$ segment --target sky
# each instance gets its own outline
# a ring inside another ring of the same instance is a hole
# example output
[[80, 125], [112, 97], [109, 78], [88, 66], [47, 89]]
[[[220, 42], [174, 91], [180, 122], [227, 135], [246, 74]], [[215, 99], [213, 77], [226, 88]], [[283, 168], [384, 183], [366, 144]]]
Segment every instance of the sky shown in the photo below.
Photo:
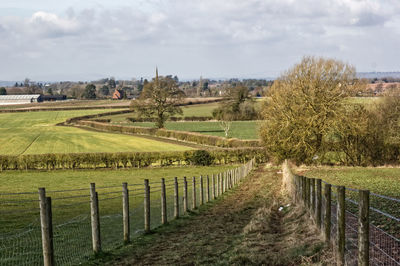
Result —
[[118, 79], [147, 78], [154, 76], [156, 65], [161, 75], [177, 75], [180, 79], [211, 78], [275, 78], [306, 56], [320, 56], [338, 59], [355, 66], [358, 72], [387, 71], [400, 71], [400, 0], [189, 0], [84, 0], [0, 0], [0, 80], [22, 80], [26, 78], [44, 81], [77, 80], [91, 80], [112, 76]]

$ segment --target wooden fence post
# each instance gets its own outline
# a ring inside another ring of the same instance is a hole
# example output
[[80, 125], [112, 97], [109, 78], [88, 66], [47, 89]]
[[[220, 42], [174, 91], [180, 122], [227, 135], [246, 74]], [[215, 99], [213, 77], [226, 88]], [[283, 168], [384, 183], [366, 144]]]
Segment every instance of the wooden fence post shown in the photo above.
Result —
[[369, 266], [369, 194], [370, 194], [368, 190], [359, 190], [359, 204], [358, 227], [358, 265], [363, 266]]
[[176, 176], [174, 179], [174, 217], [176, 220], [179, 216], [179, 190], [178, 179]]
[[187, 213], [188, 211], [188, 195], [187, 180], [185, 176], [184, 179], [184, 188], [183, 192], [184, 194], [183, 205], [184, 213]]
[[165, 178], [162, 178], [161, 181], [161, 221], [164, 226], [167, 222], [167, 206], [166, 197], [165, 182]]
[[321, 218], [322, 200], [322, 196], [321, 179], [317, 179], [316, 182], [317, 195], [316, 200], [317, 198], [316, 207], [316, 213], [315, 211], [316, 217], [316, 223], [319, 229], [321, 229]]
[[325, 210], [324, 217], [324, 232], [325, 242], [328, 246], [330, 244], [331, 232], [331, 184], [325, 184], [324, 195], [325, 201], [325, 205], [324, 212]]
[[145, 233], [149, 233], [150, 231], [150, 191], [149, 180], [145, 178], [144, 183], [145, 194], [144, 201], [144, 227]]
[[220, 194], [220, 173], [218, 173], [217, 176], [217, 185], [216, 183], [217, 188], [216, 186], [217, 198]]
[[206, 202], [209, 202], [210, 200], [210, 190], [209, 177], [207, 174], [206, 179], [206, 188], [207, 186], [206, 191]]
[[95, 255], [101, 252], [101, 244], [100, 229], [99, 210], [98, 199], [98, 195], [95, 189], [95, 183], [91, 183], [90, 186], [90, 196], [91, 202], [90, 200], [91, 210], [91, 218], [92, 236], [92, 240], [93, 250], [95, 254]]
[[197, 201], [196, 196], [196, 178], [194, 175], [192, 181], [193, 182], [192, 185], [192, 209], [196, 209], [196, 199]]
[[313, 178], [310, 179], [311, 195], [311, 214], [312, 216], [315, 215], [316, 201], [316, 194], [315, 183], [315, 179]]
[[123, 218], [123, 238], [124, 244], [125, 244], [129, 243], [130, 239], [130, 231], [129, 204], [129, 195], [128, 186], [126, 182], [122, 183], [122, 194]]
[[343, 186], [338, 186], [337, 189], [338, 204], [337, 209], [337, 261], [338, 265], [342, 265], [341, 266], [345, 264], [345, 187]]
[[42, 239], [43, 261], [45, 266], [54, 266], [54, 258], [53, 237], [52, 218], [51, 199], [50, 197], [46, 197], [45, 188], [39, 188], [39, 204], [40, 210], [41, 232]]
[[204, 176], [200, 175], [200, 205], [203, 205], [204, 203], [204, 190], [203, 181], [203, 177]]

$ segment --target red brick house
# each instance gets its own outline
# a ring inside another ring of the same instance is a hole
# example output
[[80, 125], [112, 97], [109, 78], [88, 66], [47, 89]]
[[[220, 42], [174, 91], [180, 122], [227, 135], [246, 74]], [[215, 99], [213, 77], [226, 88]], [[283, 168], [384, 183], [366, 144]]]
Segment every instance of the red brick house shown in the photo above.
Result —
[[121, 99], [124, 97], [124, 91], [116, 89], [115, 90], [113, 94], [112, 99], [120, 100]]

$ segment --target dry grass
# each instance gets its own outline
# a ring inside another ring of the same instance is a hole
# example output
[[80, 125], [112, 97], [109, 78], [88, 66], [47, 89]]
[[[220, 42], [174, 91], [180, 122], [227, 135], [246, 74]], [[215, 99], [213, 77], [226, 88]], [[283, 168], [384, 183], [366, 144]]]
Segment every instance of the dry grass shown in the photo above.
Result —
[[282, 190], [281, 183], [281, 176], [276, 168], [259, 168], [237, 188], [216, 202], [204, 207], [187, 218], [177, 220], [132, 245], [115, 260], [110, 263], [116, 265], [271, 265], [331, 264], [327, 261], [322, 263], [329, 253], [325, 249], [320, 234], [306, 212], [302, 208], [290, 205], [288, 198]]

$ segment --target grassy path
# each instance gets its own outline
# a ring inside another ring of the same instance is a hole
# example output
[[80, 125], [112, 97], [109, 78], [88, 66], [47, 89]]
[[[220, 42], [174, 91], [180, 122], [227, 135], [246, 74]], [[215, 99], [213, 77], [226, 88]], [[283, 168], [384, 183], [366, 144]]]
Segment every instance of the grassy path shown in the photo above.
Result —
[[167, 226], [161, 227], [152, 234], [144, 236], [137, 240], [131, 245], [119, 251], [119, 255], [113, 255], [111, 263], [106, 257], [106, 262], [97, 261], [93, 264], [122, 265], [298, 265], [302, 263], [310, 263], [319, 261], [325, 253], [321, 240], [314, 226], [310, 224], [307, 214], [295, 207], [288, 206], [279, 211], [279, 207], [287, 205], [287, 199], [281, 191], [281, 175], [277, 173], [278, 169], [265, 168], [261, 167], [242, 183], [239, 187], [228, 193], [222, 199], [203, 207], [190, 215], [172, 222]]

